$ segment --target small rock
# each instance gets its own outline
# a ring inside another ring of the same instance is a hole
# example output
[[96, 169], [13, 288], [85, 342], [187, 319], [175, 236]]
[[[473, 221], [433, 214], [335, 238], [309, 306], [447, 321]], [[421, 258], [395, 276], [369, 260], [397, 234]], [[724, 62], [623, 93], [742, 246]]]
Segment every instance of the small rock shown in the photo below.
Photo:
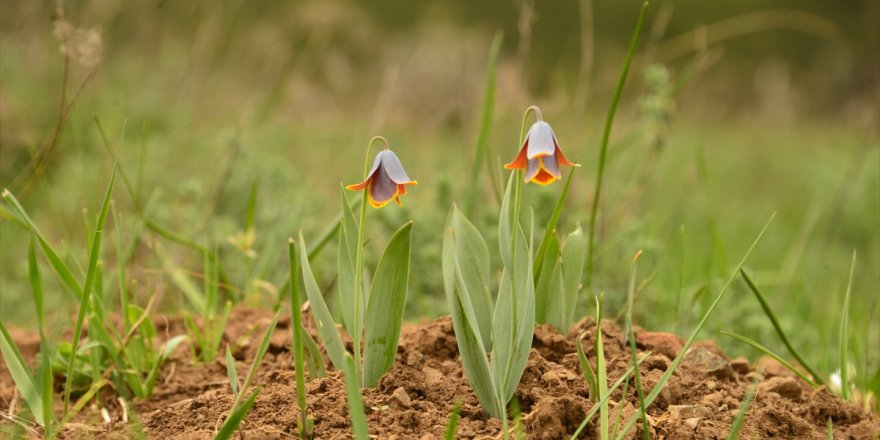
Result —
[[669, 358], [661, 354], [651, 356], [643, 362], [642, 366], [648, 368], [648, 370], [654, 370], [667, 371], [669, 363]]
[[711, 380], [706, 382], [705, 381], [705, 386], [708, 391], [712, 391], [716, 390], [717, 386], [717, 382]]
[[751, 369], [750, 364], [747, 358], [741, 356], [731, 361], [730, 360], [730, 365], [733, 370], [739, 374], [744, 375], [749, 373]]
[[561, 379], [558, 373], [552, 370], [545, 372], [542, 376], [540, 380], [550, 386], [557, 386], [561, 384]]
[[420, 368], [424, 360], [424, 356], [421, 352], [417, 351], [410, 351], [407, 356], [405, 362], [406, 365], [411, 366], [415, 368]]
[[692, 430], [696, 430], [696, 428], [700, 420], [699, 418], [689, 418], [684, 421], [685, 425]]
[[716, 407], [720, 405], [723, 399], [723, 395], [721, 391], [715, 392], [704, 396], [701, 401], [705, 404], [710, 407]]
[[760, 371], [766, 376], [772, 377], [776, 376], [781, 377], [795, 377], [795, 374], [775, 359], [769, 356], [763, 356], [758, 359], [756, 367], [758, 371]]
[[761, 393], [774, 392], [785, 398], [796, 401], [800, 400], [802, 391], [800, 386], [796, 379], [788, 377], [772, 377], [758, 384], [758, 392]]
[[393, 392], [391, 396], [391, 402], [396, 404], [401, 408], [408, 409], [412, 407], [412, 403], [410, 398], [403, 387], [397, 387]]
[[732, 368], [724, 358], [709, 350], [701, 347], [692, 347], [686, 354], [684, 361], [705, 370], [709, 374], [719, 379], [732, 378], [735, 376]]
[[704, 405], [670, 405], [668, 408], [669, 415], [671, 420], [695, 419], [711, 416], [711, 412], [710, 408]]
[[425, 366], [422, 370], [425, 375], [425, 381], [428, 386], [434, 386], [439, 384], [443, 381], [443, 376], [441, 372], [431, 367]]
[[670, 333], [654, 332], [639, 332], [636, 336], [637, 342], [645, 347], [653, 353], [663, 355], [670, 359], [675, 358], [680, 350], [683, 348], [683, 340], [678, 336]]

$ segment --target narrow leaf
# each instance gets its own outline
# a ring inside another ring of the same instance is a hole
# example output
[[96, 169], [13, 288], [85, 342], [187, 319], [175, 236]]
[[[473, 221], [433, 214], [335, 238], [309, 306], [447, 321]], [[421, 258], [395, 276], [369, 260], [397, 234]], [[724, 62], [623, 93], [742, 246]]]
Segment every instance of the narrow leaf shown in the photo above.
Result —
[[[552, 233], [549, 238], [547, 248], [542, 263], [544, 268], [535, 283], [535, 319], [536, 323], [541, 324], [548, 322], [547, 313], [547, 309], [552, 306], [548, 306], [548, 301], [552, 301], [561, 306], [560, 302], [564, 299], [560, 297], [559, 292], [549, 292], [555, 277], [562, 274], [553, 272], [559, 268], [559, 261], [560, 241], [557, 233]], [[558, 289], [562, 286], [556, 286]]]
[[747, 344], [780, 362], [783, 366], [798, 376], [813, 387], [817, 387], [819, 385], [790, 363], [777, 354], [761, 344], [747, 337], [725, 331], [721, 331], [722, 334], [729, 336], [742, 342]]
[[237, 401], [239, 392], [238, 388], [239, 382], [237, 373], [235, 365], [235, 361], [232, 355], [229, 345], [227, 343], [225, 352], [226, 366], [227, 374], [233, 396], [233, 398]]
[[[319, 335], [330, 358], [337, 370], [342, 370], [345, 365], [345, 354], [346, 352], [339, 335], [336, 330], [335, 324], [315, 279], [308, 258], [300, 258], [301, 267], [305, 289], [311, 305], [311, 310], [319, 331]], [[307, 248], [301, 231], [300, 230], [298, 247], [300, 255], [307, 255]]]
[[586, 237], [579, 224], [577, 229], [566, 237], [562, 250], [562, 265], [563, 269], [565, 309], [567, 312], [563, 328], [559, 329], [564, 332], [573, 324], [575, 319], [580, 288], [583, 277], [583, 270], [586, 259], [587, 249], [587, 244]]
[[477, 322], [475, 322], [477, 335], [480, 335], [486, 350], [492, 350], [492, 316], [493, 310], [490, 291], [490, 276], [491, 272], [489, 251], [485, 241], [479, 231], [454, 205], [449, 214], [448, 225], [455, 235], [455, 254], [460, 263], [463, 286], [473, 306]]
[[4, 325], [0, 321], [0, 353], [2, 353], [7, 367], [17, 388], [30, 409], [36, 422], [43, 426], [45, 421], [44, 417], [43, 400], [40, 391], [37, 387], [37, 383], [32, 375], [17, 346]]
[[261, 389], [258, 386], [243, 404], [237, 408], [236, 407], [226, 420], [216, 435], [215, 440], [227, 440], [231, 438], [238, 429], [239, 426], [253, 405]]
[[357, 369], [353, 359], [350, 354], [345, 353], [344, 374], [348, 400], [349, 412], [355, 440], [367, 440], [369, 439], [363, 402], [360, 392], [359, 382], [357, 376]]
[[756, 390], [759, 378], [755, 377], [747, 391], [736, 417], [732, 424], [728, 434], [727, 440], [735, 440], [738, 438], [750, 406], [756, 393]]
[[852, 289], [852, 284], [856, 261], [856, 253], [854, 250], [853, 254], [847, 287], [840, 319], [839, 336], [839, 365], [841, 385], [841, 397], [845, 400], [849, 400], [850, 392], [848, 350], [848, 344], [849, 334], [848, 330], [850, 301]]
[[338, 274], [337, 285], [338, 299], [345, 328], [350, 332], [354, 332], [355, 296], [355, 271], [357, 244], [357, 224], [343, 187], [341, 191], [342, 203], [342, 210], [339, 233], [337, 267]]

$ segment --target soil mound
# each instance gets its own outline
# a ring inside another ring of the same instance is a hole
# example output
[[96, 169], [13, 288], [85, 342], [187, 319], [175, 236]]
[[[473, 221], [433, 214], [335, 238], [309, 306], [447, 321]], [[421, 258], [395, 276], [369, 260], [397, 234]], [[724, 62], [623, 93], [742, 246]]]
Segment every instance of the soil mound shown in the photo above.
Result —
[[[758, 380], [758, 390], [742, 429], [742, 438], [826, 438], [828, 420], [832, 420], [836, 439], [872, 439], [880, 435], [880, 418], [844, 402], [823, 388], [814, 389], [776, 363], [761, 359], [757, 368], [744, 359], [729, 359], [711, 343], [700, 343], [691, 348], [659, 397], [649, 409], [651, 439], [702, 439], [725, 438], [751, 382]], [[432, 321], [404, 326], [396, 363], [375, 388], [362, 390], [370, 434], [380, 439], [443, 439], [452, 407], [458, 402], [461, 411], [456, 438], [470, 439], [501, 438], [501, 422], [484, 414], [463, 373], [449, 316]], [[129, 438], [141, 431], [149, 438], [176, 439], [211, 439], [228, 413], [232, 400], [223, 359], [207, 364], [193, 364], [187, 348], [182, 346], [163, 370], [153, 397], [134, 402], [128, 418], [138, 420], [138, 424], [123, 423], [123, 410], [115, 399], [104, 399], [103, 406], [110, 413], [111, 423], [103, 421], [97, 408], [85, 411], [63, 433], [66, 438]], [[583, 348], [595, 366], [593, 343], [597, 328], [595, 321], [587, 317], [564, 336], [548, 325], [537, 327], [527, 367], [515, 393], [528, 439], [562, 439], [574, 432], [593, 404], [580, 369], [575, 346], [578, 334], [584, 334]], [[289, 319], [280, 321], [254, 383], [263, 389], [241, 427], [242, 439], [295, 439], [297, 417]], [[317, 439], [351, 438], [344, 382], [340, 372], [329, 371], [326, 377], [312, 379], [307, 383], [309, 409]], [[241, 373], [248, 368], [259, 339], [272, 318], [271, 312], [237, 307], [223, 338], [236, 348], [237, 367]], [[655, 385], [684, 344], [676, 335], [638, 330], [635, 335], [639, 351], [652, 353], [639, 367], [646, 390]], [[623, 332], [611, 322], [601, 322], [610, 382], [617, 380], [630, 367], [630, 352], [624, 346]], [[638, 398], [631, 379], [626, 396], [619, 390], [612, 395], [611, 420], [626, 420], [638, 408]], [[14, 397], [14, 385], [5, 366], [0, 367], [0, 409], [7, 414]], [[34, 336], [19, 331], [12, 335], [21, 344], [26, 358], [32, 359], [38, 349]], [[598, 438], [592, 422], [580, 438]], [[173, 320], [157, 320], [157, 326], [177, 327]], [[641, 438], [637, 429], [628, 438]]]

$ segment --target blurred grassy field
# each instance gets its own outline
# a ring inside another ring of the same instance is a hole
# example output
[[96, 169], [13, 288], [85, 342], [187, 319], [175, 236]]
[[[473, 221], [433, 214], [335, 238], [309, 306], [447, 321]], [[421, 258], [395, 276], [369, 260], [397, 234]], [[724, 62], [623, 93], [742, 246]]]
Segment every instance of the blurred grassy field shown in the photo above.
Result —
[[[445, 313], [439, 264], [443, 222], [450, 206], [474, 186], [484, 191], [475, 220], [488, 234], [498, 207], [486, 174], [477, 182], [469, 179], [493, 25], [468, 23], [434, 4], [437, 20], [422, 20], [410, 26], [387, 22], [350, 2], [303, 2], [278, 14], [232, 2], [216, 8], [147, 2], [117, 5], [107, 2], [68, 2], [67, 20], [79, 27], [102, 26], [102, 61], [94, 68], [70, 62], [66, 98], [76, 97], [41, 177], [28, 164], [48, 145], [57, 122], [64, 63], [53, 30], [53, 5], [48, 2], [4, 3], [0, 44], [0, 181], [16, 195], [52, 243], [82, 265], [87, 241], [113, 161], [95, 121], [103, 126], [131, 186], [117, 185], [114, 202], [120, 221], [111, 221], [102, 264], [109, 270], [116, 265], [116, 229], [127, 243], [141, 236], [131, 267], [143, 302], [155, 293], [170, 313], [186, 306], [157, 249], [198, 280], [201, 256], [144, 228], [146, 219], [200, 244], [219, 243], [231, 289], [254, 304], [272, 305], [286, 279], [285, 239], [301, 227], [313, 241], [339, 211], [339, 183], [359, 181], [364, 146], [371, 135], [385, 134], [418, 185], [404, 199], [404, 205], [370, 212], [371, 246], [378, 247], [405, 219], [415, 220], [413, 270], [408, 307], [411, 319]], [[836, 369], [837, 328], [852, 252], [857, 252], [851, 315], [852, 358], [861, 386], [880, 386], [880, 148], [878, 141], [877, 72], [856, 61], [837, 67], [851, 72], [802, 69], [804, 57], [819, 64], [818, 52], [848, 47], [856, 58], [866, 44], [843, 22], [829, 21], [841, 40], [829, 42], [809, 33], [788, 31], [783, 38], [820, 49], [800, 53], [724, 51], [725, 45], [710, 46], [670, 60], [651, 58], [664, 38], [661, 4], [652, 16], [654, 28], [635, 67], [613, 135], [599, 220], [595, 291], [604, 291], [610, 317], [623, 306], [630, 256], [644, 249], [641, 273], [648, 274], [636, 304], [636, 323], [651, 329], [685, 332], [702, 312], [770, 214], [779, 213], [748, 265], [796, 346], [826, 374]], [[569, 157], [580, 163], [561, 224], [564, 233], [588, 221], [604, 112], [622, 56], [620, 34], [574, 30], [564, 40], [568, 46], [592, 35], [590, 57], [544, 59], [537, 55], [555, 43], [537, 35], [530, 41], [529, 18], [522, 7], [510, 18], [501, 59], [490, 149], [499, 164], [516, 154], [521, 111], [531, 104], [540, 105]], [[27, 279], [28, 234], [12, 221], [0, 221], [0, 320], [18, 325], [32, 326], [35, 319]], [[757, 354], [717, 333], [723, 329], [750, 336], [780, 353], [785, 351], [746, 285], [738, 281], [705, 332], [733, 354]], [[70, 327], [73, 302], [46, 276], [54, 335]], [[526, 197], [540, 224], [552, 207], [561, 185], [527, 188]], [[333, 282], [335, 245], [314, 264], [325, 284]], [[747, 38], [773, 40], [781, 34], [767, 31]], [[628, 31], [635, 14], [616, 16]], [[112, 297], [114, 286], [108, 274], [103, 291]]]

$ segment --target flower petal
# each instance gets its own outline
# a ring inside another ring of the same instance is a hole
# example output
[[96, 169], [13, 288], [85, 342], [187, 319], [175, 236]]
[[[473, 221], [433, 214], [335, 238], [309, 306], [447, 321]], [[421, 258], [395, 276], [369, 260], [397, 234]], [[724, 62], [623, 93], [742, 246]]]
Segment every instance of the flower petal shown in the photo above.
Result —
[[555, 135], [550, 125], [543, 121], [538, 121], [533, 124], [528, 133], [527, 138], [528, 149], [527, 154], [527, 159], [532, 159], [540, 157], [552, 155], [555, 151]]
[[385, 171], [384, 167], [380, 166], [376, 173], [370, 186], [368, 192], [370, 204], [376, 208], [384, 206], [398, 195], [398, 187]]
[[559, 167], [559, 164], [555, 155], [540, 157], [542, 168], [557, 179], [561, 179], [561, 175]]
[[542, 167], [539, 171], [534, 177], [531, 181], [537, 183], [541, 185], [548, 185], [557, 180], [558, 178], [549, 173], [547, 170]]
[[392, 181], [397, 184], [404, 184], [413, 182], [408, 176], [403, 168], [401, 163], [397, 156], [390, 150], [384, 150], [377, 155], [377, 160], [381, 160], [381, 167]]
[[524, 182], [528, 182], [532, 180], [539, 172], [544, 167], [540, 164], [541, 158], [536, 158], [534, 159], [528, 159], [527, 164], [527, 169], [524, 178]]
[[527, 164], [527, 156], [528, 140], [528, 136], [525, 142], [517, 155], [513, 161], [509, 163], [504, 165], [504, 169], [522, 169], [526, 168]]

